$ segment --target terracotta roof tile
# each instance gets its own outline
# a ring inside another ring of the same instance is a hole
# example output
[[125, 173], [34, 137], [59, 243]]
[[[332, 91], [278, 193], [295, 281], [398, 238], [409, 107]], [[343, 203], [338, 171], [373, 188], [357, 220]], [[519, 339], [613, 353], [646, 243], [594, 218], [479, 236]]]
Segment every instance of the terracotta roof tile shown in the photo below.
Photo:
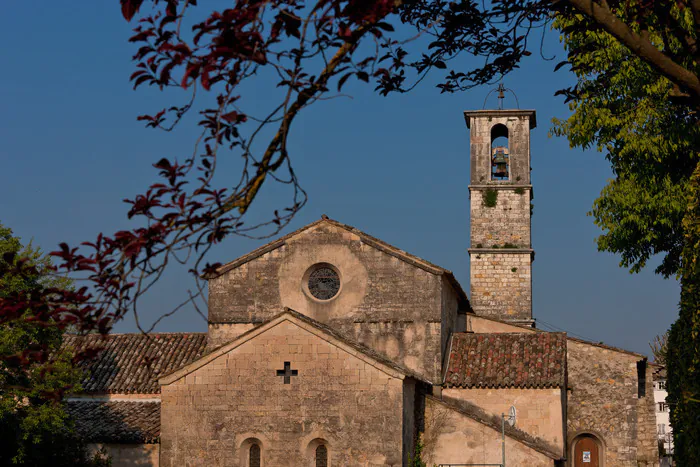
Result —
[[84, 393], [159, 393], [160, 389], [157, 381], [160, 376], [167, 374], [195, 360], [204, 353], [206, 345], [206, 333], [172, 333], [136, 334], [112, 334], [104, 338], [100, 335], [77, 336], [73, 335], [65, 335], [63, 345], [73, 347], [77, 350], [88, 348], [103, 348], [95, 359], [83, 362], [83, 366], [88, 370], [82, 384]]
[[69, 415], [74, 419], [77, 433], [87, 442], [138, 444], [145, 443], [158, 443], [160, 433], [160, 403], [156, 402], [104, 401], [79, 401], [74, 400], [66, 402], [66, 409]]
[[453, 336], [445, 380], [445, 385], [449, 387], [480, 388], [516, 387], [523, 388], [539, 388], [560, 387], [565, 384], [566, 352], [566, 333], [460, 333]]

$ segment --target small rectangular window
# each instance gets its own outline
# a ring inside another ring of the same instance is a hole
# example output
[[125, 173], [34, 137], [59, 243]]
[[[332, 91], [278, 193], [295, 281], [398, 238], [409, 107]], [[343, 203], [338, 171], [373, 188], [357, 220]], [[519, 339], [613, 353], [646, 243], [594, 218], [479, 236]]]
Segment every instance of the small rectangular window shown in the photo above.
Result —
[[638, 389], [638, 397], [644, 397], [646, 394], [646, 360], [641, 360], [637, 362]]
[[666, 434], [665, 433], [665, 425], [663, 424], [659, 424], [658, 427], [658, 433], [662, 435]]
[[667, 409], [667, 404], [664, 402], [658, 402], [659, 412], [665, 412]]

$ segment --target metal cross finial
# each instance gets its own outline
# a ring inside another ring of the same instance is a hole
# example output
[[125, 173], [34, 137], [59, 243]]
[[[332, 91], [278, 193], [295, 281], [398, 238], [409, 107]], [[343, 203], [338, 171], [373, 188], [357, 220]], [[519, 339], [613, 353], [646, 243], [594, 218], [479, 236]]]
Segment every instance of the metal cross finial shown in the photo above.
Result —
[[520, 108], [517, 96], [511, 89], [504, 87], [503, 83], [499, 83], [496, 89], [491, 89], [485, 98], [484, 103], [482, 108], [485, 109], [487, 101], [491, 94], [498, 91], [497, 97], [499, 101], [498, 110], [503, 110], [503, 102], [505, 98], [505, 92], [510, 92], [515, 99], [517, 108]]
[[497, 86], [499, 105], [499, 110], [503, 110], [503, 101], [505, 97], [505, 93], [506, 89], [502, 83], [499, 83], [498, 88]]

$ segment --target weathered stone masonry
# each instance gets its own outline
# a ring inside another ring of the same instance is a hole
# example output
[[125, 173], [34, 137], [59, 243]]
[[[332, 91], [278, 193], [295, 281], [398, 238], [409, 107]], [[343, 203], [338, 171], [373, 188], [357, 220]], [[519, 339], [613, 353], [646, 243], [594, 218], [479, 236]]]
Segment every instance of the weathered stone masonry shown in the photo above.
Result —
[[[263, 466], [311, 465], [314, 453], [308, 449], [319, 439], [327, 445], [334, 466], [384, 465], [397, 467], [402, 465], [404, 453], [404, 398], [412, 406], [411, 393], [405, 398], [403, 380], [382, 370], [380, 365], [354, 355], [319, 333], [310, 332], [289, 320], [281, 320], [254, 337], [173, 381], [162, 385], [161, 466], [247, 466], [247, 447], [252, 439], [261, 446]], [[286, 385], [277, 373], [286, 361], [299, 372]]]
[[606, 466], [647, 466], [658, 465], [658, 449], [655, 438], [652, 380], [650, 372], [646, 367], [646, 361], [643, 362], [647, 376], [645, 392], [640, 392], [638, 374], [639, 355], [612, 350], [569, 339], [568, 350], [569, 391], [568, 402], [568, 436], [570, 445], [577, 436], [584, 434], [592, 434], [605, 442], [605, 452]]
[[528, 312], [532, 306], [531, 284], [532, 280], [531, 267], [531, 254], [529, 250], [505, 253], [499, 251], [485, 250], [470, 250], [471, 264], [471, 303], [474, 308], [480, 310], [480, 315], [509, 320], [520, 320], [527, 321], [531, 316]]
[[[255, 325], [273, 317], [284, 307], [301, 310], [309, 317], [328, 324], [344, 334], [434, 381], [440, 380], [442, 358], [449, 335], [456, 328], [459, 309], [464, 313], [468, 304], [463, 291], [455, 289], [455, 282], [446, 279], [451, 273], [391, 247], [348, 226], [326, 219], [291, 234], [267, 251], [246, 257], [229, 266], [223, 274], [209, 280], [209, 346], [214, 348], [230, 341]], [[323, 302], [313, 299], [300, 285], [308, 268], [319, 263], [333, 264], [341, 275], [342, 289], [336, 298]]]
[[[536, 123], [534, 111], [502, 110], [465, 112], [465, 118], [471, 133], [471, 176], [470, 195], [471, 199], [470, 298], [473, 310], [478, 314], [525, 324], [532, 324], [532, 298], [531, 265], [534, 254], [531, 248], [531, 210], [532, 188], [530, 184], [530, 154], [529, 133]], [[491, 180], [492, 144], [496, 133], [507, 136], [509, 153], [508, 180]]]
[[472, 188], [471, 193], [471, 248], [502, 248], [507, 245], [516, 246], [520, 248], [530, 248], [531, 243], [530, 212], [530, 200], [531, 188], [526, 187], [519, 190], [509, 187], [497, 187], [493, 189], [497, 194], [497, 204], [493, 207], [486, 206], [484, 202], [484, 195], [488, 189]]

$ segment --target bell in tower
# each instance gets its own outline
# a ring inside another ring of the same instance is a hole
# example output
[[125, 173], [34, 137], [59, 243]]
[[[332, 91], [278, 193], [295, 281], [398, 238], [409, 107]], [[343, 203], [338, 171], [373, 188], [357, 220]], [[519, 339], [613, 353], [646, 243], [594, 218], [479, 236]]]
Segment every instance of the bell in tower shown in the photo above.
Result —
[[493, 148], [492, 155], [492, 179], [497, 180], [508, 180], [508, 163], [509, 165], [508, 156], [508, 149], [503, 146], [498, 146]]

